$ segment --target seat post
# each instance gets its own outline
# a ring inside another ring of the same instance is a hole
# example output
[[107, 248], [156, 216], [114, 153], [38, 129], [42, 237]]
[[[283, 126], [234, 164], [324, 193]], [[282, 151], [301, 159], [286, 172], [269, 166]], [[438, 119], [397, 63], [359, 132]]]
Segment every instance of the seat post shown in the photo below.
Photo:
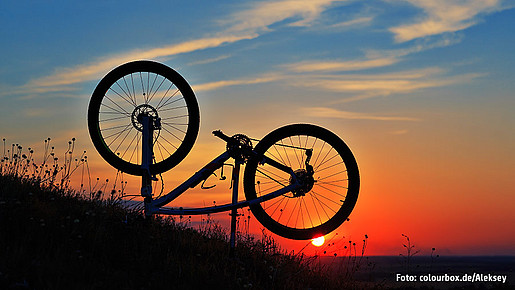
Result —
[[[235, 163], [232, 174], [232, 204], [234, 205], [238, 203], [239, 176], [240, 170], [241, 160], [235, 159]], [[230, 215], [231, 217], [231, 222], [230, 245], [230, 257], [234, 257], [234, 253], [236, 241], [236, 232], [237, 228], [236, 225], [238, 212], [235, 206], [231, 211]]]

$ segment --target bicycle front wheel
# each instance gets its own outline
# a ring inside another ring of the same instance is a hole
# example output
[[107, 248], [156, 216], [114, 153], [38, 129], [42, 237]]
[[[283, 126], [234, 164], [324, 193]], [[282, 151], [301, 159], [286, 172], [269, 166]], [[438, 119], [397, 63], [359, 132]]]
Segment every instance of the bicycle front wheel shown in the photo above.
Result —
[[160, 120], [160, 125], [154, 131], [153, 141], [154, 159], [150, 167], [150, 174], [157, 174], [170, 169], [183, 160], [192, 148], [199, 130], [200, 116], [198, 104], [193, 91], [185, 79], [174, 70], [163, 64], [151, 61], [134, 61], [122, 65], [109, 72], [99, 83], [94, 91], [88, 107], [88, 128], [93, 144], [101, 156], [111, 165], [121, 171], [134, 175], [142, 175], [141, 162], [142, 125], [139, 120], [139, 116], [143, 114]]
[[305, 240], [325, 235], [340, 226], [348, 217], [356, 204], [360, 183], [358, 167], [354, 157], [347, 145], [335, 134], [321, 127], [307, 124], [295, 124], [279, 128], [268, 134], [256, 145], [255, 150], [257, 157], [249, 160], [246, 166], [244, 176], [244, 189], [247, 200], [251, 200], [293, 184], [292, 175], [277, 167], [264, 161], [263, 156], [292, 169], [297, 179], [303, 183], [301, 187], [268, 201], [251, 205], [250, 209], [258, 221], [269, 230], [281, 236], [292, 239]]

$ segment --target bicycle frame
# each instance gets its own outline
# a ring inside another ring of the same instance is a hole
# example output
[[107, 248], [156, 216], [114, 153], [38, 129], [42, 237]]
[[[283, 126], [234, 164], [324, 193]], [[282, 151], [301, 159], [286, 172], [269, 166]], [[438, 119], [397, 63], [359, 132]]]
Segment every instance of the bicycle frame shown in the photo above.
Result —
[[[190, 188], [193, 188], [206, 179], [215, 171], [222, 167], [227, 160], [230, 159], [228, 152], [226, 151], [209, 163], [187, 180], [167, 194], [157, 199], [145, 202], [145, 211], [146, 215], [155, 214], [182, 215], [194, 215], [216, 213], [246, 207], [252, 204], [266, 201], [291, 191], [299, 187], [298, 182], [285, 187], [281, 189], [255, 199], [246, 201], [236, 202], [229, 204], [209, 207], [195, 208], [161, 208], [165, 205], [172, 201]], [[232, 176], [233, 191], [237, 190], [238, 187], [240, 164], [236, 161]], [[296, 178], [291, 170], [290, 175], [294, 178]]]
[[[141, 194], [144, 198], [145, 210], [145, 215], [150, 216], [154, 214], [177, 215], [197, 215], [215, 213], [239, 209], [256, 203], [260, 203], [274, 198], [296, 189], [302, 186], [292, 169], [273, 160], [265, 156], [261, 157], [260, 163], [266, 163], [279, 169], [289, 174], [292, 179], [291, 184], [283, 188], [251, 200], [247, 200], [238, 202], [239, 174], [241, 165], [244, 161], [233, 158], [228, 150], [217, 157], [180, 185], [165, 195], [156, 199], [152, 199], [151, 177], [148, 169], [152, 158], [152, 140], [153, 132], [152, 117], [144, 116], [142, 122], [143, 127], [142, 146], [144, 147], [142, 151], [144, 155], [142, 165], [145, 173], [142, 178], [142, 187]], [[189, 189], [195, 187], [203, 181], [210, 177], [215, 171], [223, 167], [226, 161], [232, 158], [235, 159], [235, 162], [231, 178], [233, 193], [232, 203], [216, 206], [196, 208], [162, 208], [172, 201]], [[258, 154], [252, 150], [252, 158], [257, 158]]]

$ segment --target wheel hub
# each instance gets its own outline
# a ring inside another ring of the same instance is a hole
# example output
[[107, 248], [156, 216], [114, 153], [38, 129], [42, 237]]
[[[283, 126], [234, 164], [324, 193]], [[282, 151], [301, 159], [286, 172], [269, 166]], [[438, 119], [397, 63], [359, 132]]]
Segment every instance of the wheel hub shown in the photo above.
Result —
[[[135, 108], [131, 115], [131, 121], [133, 126], [139, 131], [143, 131], [143, 126], [141, 122], [141, 118], [144, 116], [148, 116], [152, 118], [154, 120], [159, 120], [159, 118], [158, 113], [156, 109], [150, 105], [146, 104], [141, 104]], [[158, 126], [154, 125], [155, 129], [160, 129]]]
[[[304, 196], [307, 193], [313, 188], [315, 181], [313, 177], [313, 174], [311, 174], [305, 169], [299, 169], [295, 171], [294, 172], [294, 173], [298, 181], [300, 182], [301, 186], [298, 188], [292, 191], [294, 197]], [[289, 179], [290, 185], [294, 184], [295, 180], [291, 177]]]

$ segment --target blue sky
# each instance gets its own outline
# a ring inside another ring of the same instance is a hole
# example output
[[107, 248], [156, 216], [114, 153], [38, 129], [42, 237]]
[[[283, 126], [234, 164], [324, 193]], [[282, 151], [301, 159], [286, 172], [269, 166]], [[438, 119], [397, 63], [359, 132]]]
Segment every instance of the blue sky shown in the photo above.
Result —
[[277, 95], [266, 93], [276, 101], [278, 95], [286, 95], [284, 99], [299, 98], [310, 108], [314, 102], [323, 106], [312, 112], [301, 111], [303, 105], [296, 104], [301, 114], [330, 116], [347, 119], [417, 119], [404, 109], [375, 99], [396, 96], [403, 98], [437, 89], [465, 89], [473, 83], [484, 83], [482, 94], [494, 88], [486, 87], [493, 81], [508, 83], [513, 61], [510, 55], [513, 45], [511, 26], [513, 13], [509, 2], [493, 1], [424, 1], [246, 1], [192, 1], [187, 3], [162, 1], [145, 6], [139, 1], [126, 2], [122, 5], [111, 1], [98, 1], [89, 3], [61, 2], [29, 3], [22, 1], [5, 4], [2, 15], [2, 37], [6, 42], [2, 49], [2, 98], [31, 98], [33, 107], [21, 104], [21, 110], [29, 117], [41, 116], [39, 102], [59, 107], [80, 105], [79, 96], [84, 100], [100, 78], [116, 65], [132, 59], [149, 58], [163, 61], [183, 73], [201, 97], [217, 99], [224, 105], [224, 99], [217, 94], [244, 99], [243, 103], [254, 102], [240, 92], [252, 86], [262, 90], [277, 89]]
[[[364, 178], [362, 215], [367, 217], [367, 208], [376, 208], [381, 201], [400, 199], [413, 206], [412, 213], [422, 220], [429, 199], [435, 198], [442, 204], [460, 204], [471, 190], [476, 203], [487, 202], [489, 210], [499, 212], [499, 216], [484, 223], [485, 230], [499, 220], [515, 220], [513, 215], [500, 201], [514, 194], [511, 173], [515, 164], [513, 126], [515, 58], [515, 2], [502, 0], [438, 1], [412, 0], [359, 1], [195, 1], [46, 1], [5, 1], [0, 10], [0, 56], [0, 135], [10, 141], [35, 146], [48, 136], [63, 144], [73, 136], [96, 158], [86, 130], [86, 111], [91, 93], [102, 76], [118, 65], [134, 59], [153, 59], [173, 67], [185, 77], [195, 90], [201, 109], [201, 128], [197, 148], [201, 151], [215, 143], [209, 132], [220, 127], [230, 133], [243, 132], [258, 137], [286, 123], [303, 122], [316, 123], [332, 129], [346, 140], [356, 153]], [[457, 226], [468, 222], [461, 217], [465, 213], [480, 213], [478, 207], [466, 206], [453, 217]], [[384, 212], [385, 216], [398, 223], [405, 222], [405, 216]], [[418, 233], [415, 226], [407, 222], [398, 227]], [[481, 196], [481, 186], [491, 191], [488, 199]], [[474, 189], [469, 188], [473, 181], [487, 179]], [[474, 230], [471, 226], [462, 239], [470, 239]], [[376, 221], [364, 217], [361, 223], [370, 225]], [[412, 192], [422, 192], [423, 199], [414, 198]], [[513, 243], [513, 233], [502, 238]], [[452, 227], [448, 226], [442, 235], [452, 233]], [[477, 175], [471, 175], [470, 168], [477, 168]], [[198, 158], [191, 167], [199, 168]], [[445, 198], [453, 194], [457, 196], [450, 201]], [[489, 176], [496, 176], [496, 182], [490, 181]]]

